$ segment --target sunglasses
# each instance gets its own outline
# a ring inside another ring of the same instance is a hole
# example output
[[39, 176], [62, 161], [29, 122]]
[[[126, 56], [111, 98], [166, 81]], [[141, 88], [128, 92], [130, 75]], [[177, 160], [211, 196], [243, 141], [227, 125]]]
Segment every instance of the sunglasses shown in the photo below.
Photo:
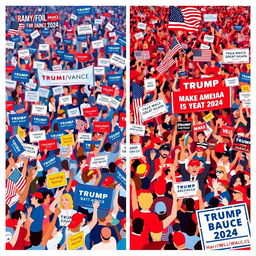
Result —
[[225, 172], [221, 171], [217, 170], [216, 173], [216, 174], [220, 174]]
[[237, 194], [241, 194], [241, 192], [236, 191], [232, 191], [232, 193]]

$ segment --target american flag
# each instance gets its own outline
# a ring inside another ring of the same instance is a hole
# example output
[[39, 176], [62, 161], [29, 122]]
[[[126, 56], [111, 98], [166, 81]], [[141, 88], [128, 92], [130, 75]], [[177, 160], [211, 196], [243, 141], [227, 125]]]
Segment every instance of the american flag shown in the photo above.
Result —
[[11, 24], [10, 29], [8, 31], [9, 34], [12, 35], [18, 35], [19, 33], [19, 31], [23, 30], [25, 26], [24, 24], [14, 21], [12, 21]]
[[172, 30], [184, 30], [192, 32], [198, 32], [199, 26], [200, 28], [200, 23], [202, 19], [202, 15], [200, 11], [197, 8], [193, 7], [186, 7], [178, 8], [170, 5], [169, 22], [168, 28]]
[[211, 60], [211, 56], [212, 54], [211, 50], [201, 49], [202, 50], [194, 49], [193, 50], [193, 61], [204, 62], [209, 62]]
[[182, 49], [182, 47], [176, 38], [177, 37], [173, 37], [173, 38], [170, 49], [169, 50], [163, 60], [157, 68], [156, 68], [159, 73], [162, 74], [168, 70], [171, 66], [175, 64], [173, 57], [176, 53]]
[[139, 107], [143, 105], [143, 96], [144, 88], [135, 82], [133, 80], [132, 85], [132, 95], [133, 99], [132, 103], [134, 115], [134, 123], [137, 124], [141, 125], [142, 123], [139, 111]]
[[16, 187], [13, 181], [12, 181], [8, 179], [6, 181], [6, 185], [5, 200], [7, 205], [9, 206], [12, 200], [16, 195]]
[[83, 132], [84, 131], [86, 127], [86, 124], [83, 120], [79, 119], [78, 120], [76, 124], [76, 128], [79, 132]]
[[134, 51], [134, 53], [136, 60], [141, 61], [150, 59], [150, 55], [149, 51]]
[[23, 188], [24, 188], [26, 184], [26, 180], [23, 176], [18, 169], [14, 169], [10, 175], [9, 175], [8, 179], [12, 181], [13, 183], [14, 181], [15, 187], [19, 190], [23, 190]]

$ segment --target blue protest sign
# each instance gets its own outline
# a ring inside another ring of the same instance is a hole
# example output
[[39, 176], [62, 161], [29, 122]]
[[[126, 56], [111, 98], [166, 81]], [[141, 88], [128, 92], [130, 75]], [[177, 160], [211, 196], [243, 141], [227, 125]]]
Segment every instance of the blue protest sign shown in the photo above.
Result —
[[56, 50], [56, 54], [61, 57], [64, 55], [65, 51], [66, 50]]
[[85, 15], [92, 15], [93, 13], [93, 7], [91, 6], [79, 6], [77, 7], [76, 8], [76, 12], [78, 16]]
[[87, 41], [87, 36], [85, 35], [78, 35], [77, 37], [78, 41]]
[[110, 209], [112, 200], [113, 189], [109, 188], [93, 186], [78, 184], [76, 185], [75, 194], [75, 198], [74, 202], [76, 205], [91, 208], [94, 206], [92, 205], [95, 200], [97, 200], [100, 202], [99, 209]]
[[15, 42], [19, 42], [20, 40], [20, 36], [17, 35], [13, 37], [10, 39], [10, 41]]
[[25, 34], [31, 34], [33, 32], [33, 28], [24, 28], [24, 30], [23, 30]]
[[250, 84], [250, 73], [240, 72], [240, 74], [239, 81], [242, 82]]
[[182, 77], [187, 76], [187, 72], [185, 71], [181, 71], [179, 72], [178, 73], [179, 77]]
[[122, 35], [125, 34], [121, 31], [117, 30], [116, 33], [118, 35]]
[[121, 45], [107, 45], [105, 48], [106, 52], [105, 50], [106, 54], [113, 54], [111, 53], [121, 54]]
[[206, 32], [210, 29], [207, 27], [203, 27], [202, 30], [202, 32]]
[[25, 83], [29, 82], [30, 76], [30, 72], [25, 70], [13, 70], [12, 75], [12, 80], [16, 81], [25, 82]]
[[51, 169], [53, 167], [57, 167], [59, 166], [59, 162], [57, 157], [54, 155], [49, 157], [48, 157], [44, 160], [40, 162], [40, 163], [42, 167], [45, 171]]
[[116, 42], [121, 45], [125, 47], [126, 45], [126, 38], [124, 35], [123, 37], [119, 37]]
[[50, 30], [45, 28], [44, 28], [41, 33], [43, 36], [47, 36], [50, 35]]
[[83, 147], [85, 152], [90, 152], [91, 151], [90, 147], [91, 145], [95, 145], [97, 148], [100, 144], [100, 141], [84, 141], [83, 143]]
[[113, 143], [121, 140], [123, 136], [122, 137], [122, 133], [120, 129], [119, 129], [115, 131], [110, 133], [110, 134], [107, 135], [108, 138], [110, 143], [112, 144]]
[[46, 134], [46, 138], [49, 139], [57, 139], [58, 142], [60, 142], [60, 137], [67, 134], [65, 131], [59, 131], [57, 132], [50, 132]]
[[38, 116], [34, 115], [33, 114], [32, 119], [31, 121], [32, 125], [43, 126], [47, 126], [49, 121], [49, 118], [46, 116]]
[[115, 175], [115, 179], [125, 190], [126, 188], [126, 174], [123, 170], [118, 167], [116, 167]]
[[24, 148], [16, 136], [14, 136], [7, 144], [9, 148], [12, 152], [14, 157], [16, 158], [17, 157], [23, 152], [26, 150]]
[[63, 43], [66, 44], [71, 45], [72, 44], [72, 40], [70, 39], [63, 39]]
[[63, 60], [65, 61], [69, 61], [70, 62], [74, 61], [74, 56], [75, 55], [71, 54], [64, 53], [63, 56]]
[[110, 74], [112, 75], [107, 75], [107, 80], [109, 85], [120, 83], [122, 83], [122, 75], [120, 74]]
[[37, 52], [37, 48], [35, 47], [29, 46], [28, 49], [30, 53], [31, 54], [35, 54]]
[[196, 211], [199, 228], [200, 232], [200, 236], [203, 250], [222, 250], [244, 248], [250, 247], [250, 226], [246, 203], [242, 203], [229, 206], [216, 207], [214, 208]]
[[234, 30], [238, 30], [239, 31], [243, 29], [243, 26], [241, 25], [234, 25]]
[[159, 46], [157, 49], [157, 51], [164, 52], [164, 47], [163, 46]]
[[29, 122], [28, 113], [23, 113], [19, 114], [10, 114], [9, 117], [10, 126], [24, 126], [29, 125]]
[[70, 130], [75, 128], [76, 126], [76, 119], [74, 118], [64, 118], [66, 119], [62, 119], [58, 120], [58, 129], [61, 130]]

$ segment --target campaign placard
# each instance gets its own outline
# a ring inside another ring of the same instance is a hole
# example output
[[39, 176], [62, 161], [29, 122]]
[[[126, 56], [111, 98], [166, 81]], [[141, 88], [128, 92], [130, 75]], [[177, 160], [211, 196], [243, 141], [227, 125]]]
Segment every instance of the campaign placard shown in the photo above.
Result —
[[40, 97], [47, 98], [49, 97], [50, 90], [45, 88], [41, 88], [41, 86], [38, 90], [39, 94]]
[[146, 29], [147, 25], [146, 23], [138, 22], [137, 28], [144, 30]]
[[105, 50], [106, 54], [113, 54], [111, 53], [121, 54], [121, 45], [107, 45], [105, 48], [106, 52]]
[[154, 118], [167, 112], [168, 112], [167, 107], [163, 100], [161, 99], [160, 99], [148, 103], [138, 108], [139, 110], [140, 115], [143, 122], [144, 122], [150, 119]]
[[105, 67], [94, 67], [94, 74], [97, 75], [104, 75], [105, 73]]
[[18, 53], [19, 58], [24, 59], [29, 57], [30, 56], [29, 49], [21, 49], [23, 50], [19, 50]]
[[240, 72], [239, 81], [241, 82], [250, 84], [250, 73]]
[[102, 90], [101, 93], [104, 94], [108, 95], [113, 96], [115, 91], [115, 88], [108, 86], [102, 86]]
[[112, 24], [108, 22], [105, 27], [106, 28], [110, 31], [112, 31], [114, 29], [114, 25], [112, 25]]
[[185, 181], [173, 183], [173, 186], [174, 190], [177, 194], [177, 198], [180, 199], [186, 198], [197, 197], [197, 192], [199, 188], [198, 181], [198, 180], [194, 181]]
[[34, 104], [33, 103], [32, 108], [31, 114], [34, 115], [41, 115], [46, 116], [47, 114], [47, 106], [45, 105], [37, 105]]
[[80, 132], [78, 132], [78, 139], [77, 137], [78, 142], [91, 141], [92, 139], [92, 133]]
[[199, 132], [207, 130], [207, 124], [205, 123], [201, 123], [203, 124], [198, 124], [193, 126], [193, 132]]
[[224, 49], [222, 50], [223, 54], [223, 63], [226, 64], [236, 64], [245, 63], [249, 63], [249, 49], [247, 48], [239, 49]]
[[98, 108], [96, 107], [92, 107], [88, 108], [85, 108], [83, 109], [83, 113], [84, 117], [97, 117], [99, 113], [98, 110]]
[[229, 87], [239, 86], [239, 81], [238, 77], [229, 77], [231, 78], [226, 78], [225, 80], [225, 84], [228, 88]]
[[116, 32], [110, 32], [109, 35], [109, 37], [116, 37]]
[[92, 44], [92, 48], [95, 49], [99, 49], [104, 47], [104, 44], [102, 39], [100, 40], [96, 40], [91, 42]]
[[19, 156], [20, 154], [24, 152], [24, 148], [21, 143], [19, 139], [18, 140], [17, 136], [15, 136], [7, 142], [8, 147], [11, 151], [14, 157], [15, 158]]
[[46, 171], [54, 167], [58, 167], [59, 165], [58, 158], [55, 156], [49, 156], [51, 157], [47, 157], [45, 160], [41, 161], [40, 162], [41, 165], [43, 169], [44, 170]]
[[126, 158], [126, 154], [127, 150], [126, 148], [126, 144], [122, 143], [120, 143], [119, 157], [122, 158]]
[[84, 246], [85, 246], [84, 232], [82, 231], [78, 233], [76, 233], [76, 234], [69, 237], [68, 238], [67, 240], [68, 244], [68, 249], [71, 250], [75, 250], [80, 248]]
[[148, 79], [144, 79], [144, 84], [146, 92], [154, 91], [156, 88], [156, 79], [154, 78], [150, 78]]
[[228, 137], [233, 136], [235, 128], [231, 126], [224, 125], [221, 127], [220, 134], [220, 135], [224, 137]]
[[87, 185], [78, 184], [76, 185], [75, 196], [75, 201], [74, 199], [75, 204], [80, 206], [92, 208], [93, 207], [93, 203], [95, 200], [99, 201], [100, 205], [99, 204], [99, 209], [110, 209], [112, 200], [113, 189], [104, 187], [100, 187]]
[[93, 131], [96, 132], [103, 133], [105, 132], [110, 133], [111, 129], [111, 123], [109, 122], [101, 122], [103, 121], [98, 122], [94, 121], [93, 124]]
[[210, 46], [202, 43], [201, 42], [200, 49], [210, 49]]
[[125, 47], [126, 47], [126, 37], [118, 37], [117, 41], [115, 42], [117, 43]]
[[21, 155], [32, 159], [36, 159], [38, 152], [38, 146], [26, 143], [23, 143], [22, 145], [24, 149], [24, 153], [23, 151]]
[[114, 131], [107, 135], [107, 139], [108, 138], [110, 143], [112, 144], [112, 143], [120, 141], [122, 139], [123, 135], [120, 129], [118, 129]]
[[188, 121], [178, 121], [177, 124], [177, 131], [180, 132], [190, 132], [192, 129], [192, 122]]
[[250, 148], [251, 142], [250, 138], [248, 138], [240, 136], [237, 135], [234, 140], [232, 148], [234, 150], [247, 153], [248, 152], [250, 152]]
[[31, 118], [31, 124], [37, 126], [48, 126], [49, 121], [49, 117], [47, 116], [43, 116], [33, 115]]
[[39, 102], [39, 92], [37, 91], [25, 91], [25, 101], [28, 102]]
[[126, 63], [125, 64], [126, 59], [122, 56], [118, 54], [114, 53], [113, 53], [110, 59], [110, 62], [111, 64], [116, 66], [122, 69], [125, 69]]
[[25, 82], [25, 83], [29, 82], [30, 76], [30, 72], [25, 70], [13, 70], [12, 73], [12, 78], [10, 78], [14, 81]]
[[48, 51], [49, 49], [49, 45], [47, 44], [39, 44], [39, 51]]
[[42, 130], [38, 131], [33, 131], [29, 132], [29, 137], [30, 143], [38, 142], [42, 140], [46, 140], [46, 137], [45, 130]]
[[107, 80], [109, 85], [117, 84], [121, 84], [122, 82], [122, 75], [118, 74], [109, 74], [111, 75], [107, 75]]
[[93, 34], [92, 27], [92, 25], [90, 24], [86, 25], [83, 25], [77, 26], [77, 31], [78, 35], [82, 35]]
[[15, 110], [14, 109], [14, 101], [6, 101], [6, 110], [7, 112]]
[[14, 49], [15, 45], [15, 42], [10, 41], [6, 41], [5, 47], [7, 48], [5, 49]]
[[53, 71], [58, 71], [62, 70], [62, 65], [53, 65], [52, 68]]
[[145, 130], [146, 126], [142, 125], [132, 124], [130, 124], [130, 134], [135, 135], [144, 136], [145, 134]]
[[203, 40], [205, 41], [203, 42], [213, 43], [214, 41], [214, 36], [206, 35], [205, 35]]
[[36, 30], [30, 34], [31, 38], [34, 39], [40, 36], [40, 34], [38, 30]]
[[78, 16], [87, 15], [91, 15], [93, 14], [93, 10], [92, 6], [78, 6], [77, 8], [76, 6], [76, 11]]
[[46, 138], [49, 139], [56, 139], [59, 143], [60, 141], [60, 137], [66, 134], [66, 132], [64, 131], [60, 131], [56, 132], [50, 132], [46, 134]]
[[59, 97], [59, 104], [61, 105], [65, 105], [72, 104], [72, 96], [70, 95], [66, 95], [68, 96], [63, 96]]
[[205, 122], [208, 122], [214, 118], [214, 116], [212, 112], [210, 112], [210, 113], [204, 116], [203, 119]]
[[96, 102], [97, 104], [105, 106], [108, 106], [110, 102], [110, 97], [102, 94], [98, 94]]
[[144, 38], [144, 36], [143, 32], [138, 32], [140, 33], [136, 33], [134, 36], [136, 40], [141, 39], [139, 38]]
[[106, 155], [102, 156], [96, 156], [91, 158], [90, 165], [90, 169], [94, 169], [107, 168], [108, 166], [108, 156]]
[[64, 93], [63, 88], [62, 86], [58, 86], [60, 87], [56, 87], [52, 88], [53, 93], [54, 97], [56, 95], [60, 95]]
[[47, 188], [50, 189], [52, 189], [65, 186], [67, 185], [66, 172], [64, 171], [60, 171], [62, 172], [54, 173], [46, 175]]
[[110, 103], [109, 101], [110, 106], [114, 108], [115, 109], [117, 109], [119, 107], [120, 103], [120, 101], [112, 97], [110, 97]]
[[8, 88], [16, 90], [14, 89], [16, 89], [17, 81], [14, 81], [10, 79], [6, 79], [5, 82], [5, 86]]
[[64, 135], [60, 137], [62, 147], [63, 146], [67, 146], [74, 145], [74, 134], [66, 134], [68, 135]]
[[79, 107], [75, 107], [75, 108], [68, 109], [67, 111], [68, 117], [76, 117], [80, 116], [80, 112]]
[[122, 112], [120, 112], [119, 115], [119, 126], [122, 127], [126, 127], [126, 113]]
[[203, 15], [204, 21], [205, 22], [217, 22], [217, 20], [218, 14], [205, 14]]
[[250, 92], [250, 85], [241, 85], [241, 91], [244, 92]]
[[133, 143], [129, 145], [131, 146], [130, 147], [129, 154], [131, 159], [135, 159], [140, 158], [143, 156], [141, 144], [137, 143]]
[[115, 176], [115, 180], [125, 189], [126, 189], [126, 174], [121, 168], [117, 167], [116, 166]]
[[66, 119], [62, 119], [58, 120], [58, 129], [61, 130], [70, 130], [75, 129], [76, 125], [76, 119], [72, 118], [64, 118]]
[[239, 98], [241, 101], [245, 101], [250, 99], [251, 95], [251, 93], [249, 92], [239, 92]]
[[33, 65], [33, 69], [44, 69], [45, 65], [45, 62], [41, 61], [34, 61]]
[[250, 247], [250, 230], [249, 217], [246, 204], [242, 203], [228, 206], [216, 207], [210, 209], [198, 210], [196, 212], [200, 233], [200, 237], [202, 244], [203, 250], [216, 250], [239, 249], [243, 248]]
[[28, 113], [23, 113], [21, 114], [10, 114], [9, 116], [9, 120], [10, 126], [24, 126], [29, 125], [29, 122]]
[[39, 148], [40, 152], [43, 152], [45, 150], [56, 150], [58, 149], [57, 140], [55, 139], [48, 139], [46, 140], [40, 140], [39, 143]]
[[98, 66], [107, 67], [111, 66], [110, 65], [110, 59], [104, 58], [99, 58], [98, 61]]

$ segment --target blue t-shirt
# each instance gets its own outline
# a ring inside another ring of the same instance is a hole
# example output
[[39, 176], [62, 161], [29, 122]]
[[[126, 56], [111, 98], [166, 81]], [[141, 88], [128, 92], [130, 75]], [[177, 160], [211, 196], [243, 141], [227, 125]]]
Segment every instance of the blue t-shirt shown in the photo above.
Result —
[[42, 231], [42, 225], [44, 217], [44, 210], [42, 206], [39, 206], [33, 209], [30, 217], [34, 220], [31, 225], [30, 227], [30, 231], [33, 232], [38, 232]]

